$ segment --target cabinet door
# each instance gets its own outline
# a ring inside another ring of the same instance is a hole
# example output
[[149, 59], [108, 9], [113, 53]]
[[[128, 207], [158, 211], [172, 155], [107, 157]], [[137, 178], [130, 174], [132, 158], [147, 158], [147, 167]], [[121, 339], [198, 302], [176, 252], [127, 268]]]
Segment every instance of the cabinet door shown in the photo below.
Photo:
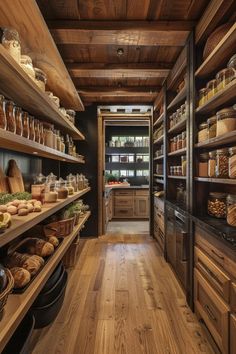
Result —
[[174, 211], [167, 209], [167, 214], [166, 233], [166, 242], [167, 258], [168, 260], [172, 265], [175, 269], [176, 263], [176, 243], [175, 226], [175, 222]]
[[146, 196], [135, 196], [135, 204], [134, 213], [136, 217], [147, 218], [149, 215], [149, 198]]

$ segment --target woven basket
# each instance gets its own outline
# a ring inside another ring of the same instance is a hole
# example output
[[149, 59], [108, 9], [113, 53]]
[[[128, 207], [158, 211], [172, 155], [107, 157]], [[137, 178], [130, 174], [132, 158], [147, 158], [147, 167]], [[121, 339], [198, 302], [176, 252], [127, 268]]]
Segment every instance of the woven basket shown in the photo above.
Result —
[[14, 286], [14, 279], [10, 271], [6, 268], [6, 272], [8, 280], [8, 282], [7, 286], [0, 295], [0, 314], [3, 310], [3, 309], [7, 302], [8, 297], [12, 290]]
[[232, 25], [232, 23], [226, 23], [215, 29], [212, 33], [208, 38], [205, 45], [203, 55], [203, 60], [205, 60], [211, 53], [222, 39], [226, 34], [228, 32]]
[[72, 233], [75, 223], [75, 217], [74, 217], [67, 219], [51, 223], [45, 226], [44, 227], [44, 232], [46, 236], [47, 237], [52, 236], [61, 237], [65, 237]]
[[71, 244], [71, 245], [62, 259], [63, 263], [66, 268], [74, 267], [75, 266], [78, 259], [79, 249], [79, 237], [78, 240], [75, 242]]

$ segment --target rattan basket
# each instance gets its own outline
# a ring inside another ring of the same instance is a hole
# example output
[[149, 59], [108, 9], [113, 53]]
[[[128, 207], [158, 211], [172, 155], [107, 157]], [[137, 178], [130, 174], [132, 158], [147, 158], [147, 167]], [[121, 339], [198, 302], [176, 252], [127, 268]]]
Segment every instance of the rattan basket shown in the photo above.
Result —
[[47, 237], [52, 236], [61, 237], [65, 237], [72, 233], [75, 223], [75, 218], [73, 215], [73, 217], [68, 219], [62, 220], [48, 224], [49, 225], [44, 226], [44, 232], [46, 236]]
[[0, 314], [3, 310], [5, 305], [6, 305], [9, 294], [11, 293], [14, 286], [14, 279], [10, 271], [6, 267], [6, 272], [8, 280], [8, 282], [6, 288], [0, 294]]
[[226, 23], [216, 28], [211, 34], [208, 38], [205, 45], [203, 55], [203, 60], [205, 60], [211, 53], [222, 39], [226, 34], [228, 32], [232, 25], [232, 23]]

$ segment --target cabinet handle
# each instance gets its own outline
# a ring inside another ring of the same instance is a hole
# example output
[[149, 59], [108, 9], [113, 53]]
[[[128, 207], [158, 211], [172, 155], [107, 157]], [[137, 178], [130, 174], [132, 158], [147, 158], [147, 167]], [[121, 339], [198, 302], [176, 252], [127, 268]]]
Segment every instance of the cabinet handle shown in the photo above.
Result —
[[213, 250], [211, 250], [212, 253], [219, 258], [219, 259], [224, 260], [224, 257], [218, 254], [218, 253]]
[[204, 307], [207, 313], [209, 318], [210, 318], [214, 321], [216, 322], [217, 320], [212, 311], [208, 305], [204, 305]]

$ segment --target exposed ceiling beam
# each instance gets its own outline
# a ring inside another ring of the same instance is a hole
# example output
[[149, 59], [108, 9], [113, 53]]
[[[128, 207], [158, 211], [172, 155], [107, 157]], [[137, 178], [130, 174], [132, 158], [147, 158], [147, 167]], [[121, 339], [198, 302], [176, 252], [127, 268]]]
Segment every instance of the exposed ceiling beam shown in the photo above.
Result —
[[196, 23], [192, 21], [49, 21], [48, 24], [52, 35], [56, 43], [56, 44], [101, 45], [122, 45], [149, 46], [184, 46], [189, 33], [193, 28]]
[[84, 94], [103, 93], [109, 92], [115, 94], [119, 93], [126, 94], [128, 93], [143, 94], [149, 93], [158, 94], [161, 89], [161, 86], [128, 86], [124, 87], [110, 86], [84, 86], [82, 87], [78, 87], [77, 89], [78, 93]]
[[160, 64], [144, 64], [140, 63], [130, 64], [115, 64], [93, 63], [82, 64], [80, 63], [68, 63], [67, 67], [72, 77], [75, 78], [81, 77], [86, 78], [94, 78], [98, 77], [109, 78], [139, 78], [143, 77], [148, 78], [165, 78], [169, 75], [170, 70], [165, 67], [168, 65]]
[[140, 96], [149, 98], [153, 97], [155, 98], [157, 94], [156, 92], [136, 92], [118, 91], [114, 91], [112, 92], [108, 91], [106, 92], [80, 92], [81, 96], [86, 99], [96, 97], [120, 97], [118, 96], [127, 97], [138, 97]]

